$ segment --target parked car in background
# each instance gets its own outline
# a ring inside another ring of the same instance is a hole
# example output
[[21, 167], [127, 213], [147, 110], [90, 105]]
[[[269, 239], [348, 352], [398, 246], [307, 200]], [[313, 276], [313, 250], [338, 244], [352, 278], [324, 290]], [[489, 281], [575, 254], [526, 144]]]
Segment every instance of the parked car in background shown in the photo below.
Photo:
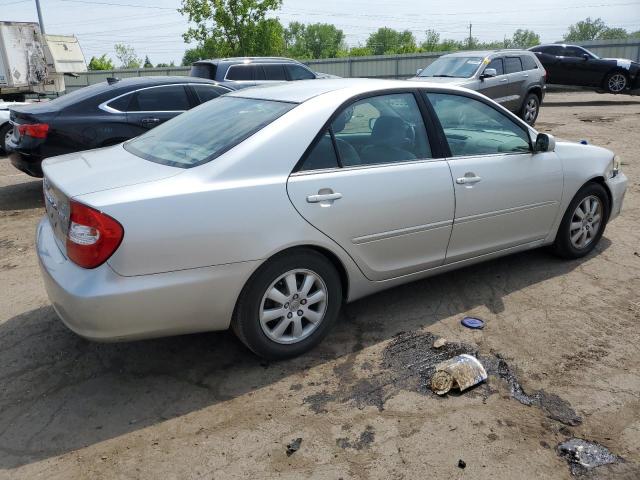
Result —
[[443, 83], [465, 87], [482, 93], [516, 114], [530, 125], [534, 125], [546, 92], [545, 77], [545, 70], [534, 54], [525, 50], [494, 50], [490, 51], [461, 52], [441, 56], [425, 68], [418, 71], [418, 75], [409, 80]]
[[533, 47], [529, 50], [534, 52], [548, 73], [547, 82], [551, 84], [557, 84], [588, 87], [600, 89], [612, 94], [627, 93], [632, 90], [640, 89], [640, 63], [625, 59], [601, 58], [584, 48], [576, 45], [552, 44]]
[[222, 82], [232, 82], [244, 87], [257, 85], [262, 83], [331, 78], [338, 78], [334, 76], [313, 71], [305, 65], [292, 59], [277, 57], [240, 57], [197, 61], [193, 64], [189, 76], [205, 78]]
[[0, 153], [6, 153], [6, 148], [5, 144], [7, 140], [12, 134], [13, 127], [10, 123], [10, 112], [8, 108], [28, 104], [24, 102], [6, 102], [0, 101]]
[[47, 159], [43, 165], [46, 215], [37, 228], [37, 251], [50, 301], [65, 324], [80, 335], [97, 340], [121, 340], [231, 328], [254, 353], [271, 359], [300, 355], [321, 341], [337, 318], [342, 304], [393, 286], [510, 253], [550, 245], [565, 258], [579, 258], [594, 250], [608, 222], [619, 215], [627, 183], [614, 153], [601, 147], [556, 141], [548, 134], [538, 132], [482, 94], [449, 85], [361, 79], [307, 81], [240, 90], [202, 105], [141, 136], [117, 146]]
[[114, 145], [137, 136], [202, 103], [232, 91], [235, 87], [203, 79], [184, 77], [137, 77], [120, 80], [112, 79], [77, 90], [49, 102], [12, 108], [10, 118], [13, 128], [13, 134], [5, 140], [11, 163], [20, 170], [33, 176], [42, 176], [41, 163], [44, 158], [73, 152]]

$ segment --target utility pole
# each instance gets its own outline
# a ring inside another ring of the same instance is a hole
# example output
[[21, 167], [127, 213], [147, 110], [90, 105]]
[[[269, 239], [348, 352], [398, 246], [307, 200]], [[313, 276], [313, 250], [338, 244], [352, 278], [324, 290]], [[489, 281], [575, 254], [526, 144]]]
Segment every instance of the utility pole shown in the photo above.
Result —
[[469, 32], [468, 47], [471, 48], [472, 44], [472, 25], [470, 22], [469, 27]]
[[35, 0], [36, 4], [37, 11], [39, 20], [40, 29], [42, 34], [44, 35], [45, 33], [45, 29], [42, 17], [42, 14], [40, 4], [40, 0]]

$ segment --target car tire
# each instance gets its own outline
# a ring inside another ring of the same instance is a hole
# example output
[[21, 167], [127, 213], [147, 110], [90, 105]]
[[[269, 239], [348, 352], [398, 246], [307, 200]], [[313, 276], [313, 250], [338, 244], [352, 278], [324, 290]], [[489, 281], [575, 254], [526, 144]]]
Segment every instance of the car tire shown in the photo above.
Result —
[[535, 124], [539, 113], [540, 107], [540, 99], [537, 94], [533, 93], [529, 93], [526, 97], [521, 108], [520, 116], [525, 122], [531, 126]]
[[598, 183], [588, 183], [579, 190], [572, 200], [564, 215], [558, 230], [554, 244], [555, 253], [566, 259], [575, 259], [583, 257], [591, 252], [599, 242], [605, 230], [610, 211], [609, 197], [604, 187]]
[[[321, 342], [337, 319], [342, 303], [342, 284], [340, 276], [333, 264], [322, 254], [314, 250], [305, 248], [278, 255], [268, 261], [254, 273], [243, 289], [238, 300], [231, 325], [233, 331], [242, 342], [258, 356], [271, 360], [276, 360], [294, 357], [306, 352]], [[292, 289], [292, 275], [296, 282]]]
[[627, 88], [629, 81], [627, 74], [621, 71], [618, 70], [608, 73], [605, 78], [603, 87], [608, 93], [615, 94], [623, 93]]
[[8, 123], [5, 124], [1, 126], [0, 127], [0, 152], [7, 153], [6, 143], [7, 137], [11, 134], [12, 130], [12, 126]]

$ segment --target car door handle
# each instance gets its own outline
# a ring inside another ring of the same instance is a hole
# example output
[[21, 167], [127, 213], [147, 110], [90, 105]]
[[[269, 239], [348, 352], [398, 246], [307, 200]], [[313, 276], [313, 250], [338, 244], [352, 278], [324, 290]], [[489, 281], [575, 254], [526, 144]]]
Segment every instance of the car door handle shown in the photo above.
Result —
[[527, 74], [523, 74], [523, 77], [527, 77], [530, 75]]
[[505, 78], [498, 80], [502, 83], [504, 83], [508, 82], [508, 79], [507, 78]]
[[310, 195], [306, 198], [308, 203], [312, 203], [329, 202], [337, 200], [342, 198], [342, 194], [335, 192], [334, 193], [318, 194], [314, 195]]
[[478, 176], [465, 176], [456, 179], [456, 183], [462, 185], [474, 184], [479, 182], [483, 179], [482, 178]]
[[158, 124], [160, 123], [160, 119], [158, 118], [143, 118], [141, 121], [142, 124], [146, 124], [149, 125], [154, 124]]

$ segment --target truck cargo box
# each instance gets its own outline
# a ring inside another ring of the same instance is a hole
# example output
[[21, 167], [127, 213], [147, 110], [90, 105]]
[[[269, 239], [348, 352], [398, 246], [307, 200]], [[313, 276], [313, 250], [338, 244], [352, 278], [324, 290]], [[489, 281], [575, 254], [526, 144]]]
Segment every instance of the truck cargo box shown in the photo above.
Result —
[[0, 87], [16, 88], [25, 87], [33, 87], [43, 83], [47, 76], [47, 68], [40, 30], [38, 23], [18, 22], [0, 22]]

